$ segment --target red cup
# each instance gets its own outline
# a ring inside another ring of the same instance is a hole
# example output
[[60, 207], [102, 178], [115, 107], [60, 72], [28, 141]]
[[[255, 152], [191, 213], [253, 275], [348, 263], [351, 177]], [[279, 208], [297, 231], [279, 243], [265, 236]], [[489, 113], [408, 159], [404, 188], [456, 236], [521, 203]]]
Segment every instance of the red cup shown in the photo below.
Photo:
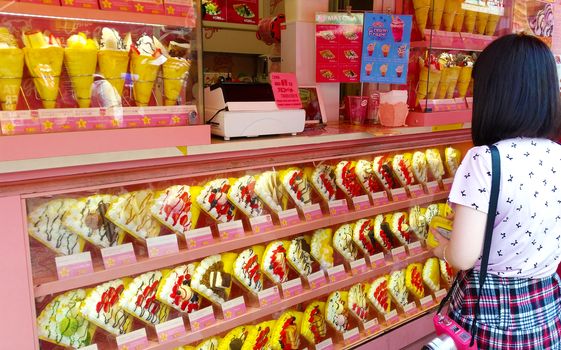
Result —
[[346, 96], [345, 104], [346, 108], [346, 117], [352, 124], [359, 125], [364, 125], [366, 120], [368, 109], [368, 96]]

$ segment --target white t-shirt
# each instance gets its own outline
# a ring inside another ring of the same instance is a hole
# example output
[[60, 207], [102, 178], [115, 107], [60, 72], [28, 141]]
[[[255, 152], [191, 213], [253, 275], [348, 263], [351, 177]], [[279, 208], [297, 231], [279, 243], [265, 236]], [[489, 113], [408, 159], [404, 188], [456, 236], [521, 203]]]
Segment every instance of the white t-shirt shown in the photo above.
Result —
[[[488, 272], [503, 277], [540, 278], [551, 276], [556, 270], [560, 261], [561, 253], [561, 146], [549, 140], [544, 139], [517, 138], [501, 141], [496, 144], [500, 152], [501, 170], [500, 189], [489, 260]], [[491, 178], [491, 154], [488, 146], [480, 146], [469, 149], [456, 174], [449, 198], [450, 202], [470, 207], [487, 214], [490, 196]]]

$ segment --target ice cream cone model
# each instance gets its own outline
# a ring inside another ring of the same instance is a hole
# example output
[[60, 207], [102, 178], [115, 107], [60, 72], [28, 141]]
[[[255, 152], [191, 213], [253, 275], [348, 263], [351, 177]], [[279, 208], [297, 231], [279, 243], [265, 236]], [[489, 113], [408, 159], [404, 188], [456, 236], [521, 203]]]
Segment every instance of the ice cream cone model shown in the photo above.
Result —
[[445, 163], [444, 163], [450, 177], [454, 177], [459, 166], [461, 161], [461, 155], [460, 151], [452, 147], [446, 147], [445, 150]]
[[465, 14], [465, 10], [461, 8], [461, 5], [458, 9], [454, 18], [453, 27], [453, 32], [461, 32], [463, 28], [464, 18]]
[[421, 66], [419, 80], [416, 92], [417, 100], [416, 104], [420, 104], [425, 98], [434, 99], [437, 91], [437, 88], [441, 78], [441, 68], [438, 62], [434, 57], [435, 56], [430, 55], [426, 60], [421, 58], [419, 60], [420, 68]]
[[459, 75], [457, 84], [458, 96], [462, 98], [465, 97], [472, 78], [472, 72], [474, 61], [473, 57], [465, 55], [458, 55], [457, 60], [457, 65], [461, 67]]
[[67, 72], [70, 78], [76, 99], [80, 108], [86, 108], [90, 107], [92, 88], [94, 76], [97, 67], [98, 45], [94, 40], [90, 39], [83, 33], [79, 33], [70, 37], [67, 41], [67, 46], [64, 50], [64, 60]]
[[424, 38], [424, 32], [426, 28], [431, 0], [413, 0], [413, 5], [415, 12], [415, 18], [419, 31]]
[[461, 6], [462, 1], [460, 0], [445, 0], [445, 4], [443, 12], [443, 29], [446, 31], [451, 31], [453, 26], [455, 17], [458, 10]]
[[495, 34], [496, 28], [500, 19], [500, 16], [496, 15], [490, 14], [485, 28], [485, 35], [492, 36]]
[[445, 0], [431, 0], [431, 6], [430, 8], [428, 17], [431, 24], [430, 26], [432, 29], [439, 30], [442, 20], [445, 4]]
[[36, 31], [30, 31], [23, 34], [23, 41], [25, 45], [24, 52], [25, 62], [31, 76], [44, 108], [49, 109], [55, 108], [59, 90], [60, 77], [62, 69], [64, 55], [64, 51], [57, 39], [51, 35], [47, 37], [43, 33]]
[[388, 314], [391, 310], [391, 299], [389, 295], [388, 288], [390, 276], [389, 275], [385, 275], [378, 278], [372, 282], [368, 289], [367, 296], [368, 300], [381, 315]]
[[23, 51], [19, 48], [15, 37], [9, 32], [7, 28], [0, 27], [0, 101], [2, 110], [8, 110], [6, 111], [16, 110], [20, 91], [22, 75], [23, 75], [24, 56]]
[[487, 13], [477, 12], [476, 19], [476, 23], [475, 27], [477, 35], [478, 34], [484, 34], [486, 29], [487, 23], [489, 18], [489, 14]]
[[428, 288], [433, 292], [437, 292], [440, 288], [440, 267], [439, 258], [434, 257], [426, 260], [426, 261], [423, 267], [422, 275], [423, 281]]
[[411, 294], [417, 299], [423, 298], [425, 294], [423, 282], [422, 277], [422, 273], [423, 265], [420, 263], [414, 263], [407, 266], [405, 277], [406, 287]]
[[464, 19], [464, 24], [463, 29], [464, 27], [464, 32], [469, 33], [473, 33], [475, 28], [476, 19], [477, 13], [473, 11], [465, 10]]

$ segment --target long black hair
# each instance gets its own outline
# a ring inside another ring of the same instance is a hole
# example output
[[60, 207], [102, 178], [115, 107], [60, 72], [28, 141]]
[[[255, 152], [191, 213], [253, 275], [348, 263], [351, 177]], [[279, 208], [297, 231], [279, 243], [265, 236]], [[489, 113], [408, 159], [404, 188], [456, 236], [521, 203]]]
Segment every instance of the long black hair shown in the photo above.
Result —
[[557, 141], [561, 134], [561, 109], [559, 83], [554, 57], [547, 45], [537, 38], [523, 34], [510, 34], [497, 39], [484, 49], [476, 61], [473, 71], [474, 87], [472, 129], [472, 138], [474, 145], [489, 145], [501, 140], [517, 137], [547, 138]]

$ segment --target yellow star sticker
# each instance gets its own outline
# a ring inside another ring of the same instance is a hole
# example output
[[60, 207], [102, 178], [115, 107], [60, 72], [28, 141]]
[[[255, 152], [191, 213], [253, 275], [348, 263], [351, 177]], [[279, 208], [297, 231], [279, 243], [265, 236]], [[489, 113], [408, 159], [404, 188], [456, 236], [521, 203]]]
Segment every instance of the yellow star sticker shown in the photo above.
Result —
[[65, 277], [69, 276], [70, 272], [66, 267], [65, 267], [61, 269], [60, 273], [61, 277]]
[[150, 255], [153, 256], [157, 256], [159, 252], [159, 249], [157, 248], [152, 248], [150, 251]]
[[48, 130], [52, 130], [53, 126], [53, 123], [49, 120], [48, 120], [43, 123], [43, 128], [44, 126], [45, 131]]
[[144, 12], [144, 6], [138, 3], [135, 6], [137, 12]]
[[167, 13], [171, 15], [174, 15], [175, 14], [175, 10], [173, 6], [168, 6], [167, 9]]
[[112, 2], [111, 2], [108, 0], [103, 0], [102, 3], [102, 7], [107, 9], [111, 9], [112, 7]]
[[120, 125], [118, 120], [117, 119], [113, 119], [112, 121], [112, 125], [115, 127], [119, 127], [119, 125]]
[[110, 267], [114, 266], [115, 264], [115, 260], [113, 258], [109, 258], [107, 261], [107, 266]]
[[11, 134], [14, 132], [15, 127], [13, 123], [11, 122], [10, 122], [6, 125], [5, 129], [6, 133]]
[[174, 124], [178, 124], [181, 120], [181, 118], [177, 116], [173, 116], [172, 119], [172, 123]]
[[232, 317], [232, 313], [231, 311], [227, 311], [225, 314], [225, 318], [226, 318], [228, 319]]
[[290, 291], [291, 290], [288, 290], [285, 292], [286, 296], [287, 297], [291, 297], [292, 295]]
[[159, 338], [161, 342], [162, 341], [167, 341], [168, 337], [167, 333], [163, 333], [165, 334], [161, 334]]
[[267, 299], [263, 299], [265, 300], [262, 300], [261, 305], [263, 306], [267, 306], [268, 304], [268, 303]]
[[80, 118], [78, 122], [77, 121], [78, 128], [86, 128], [87, 124], [87, 122], [81, 118]]
[[222, 238], [224, 239], [228, 239], [229, 235], [228, 232], [223, 232], [222, 234]]
[[192, 325], [194, 330], [198, 330], [200, 327], [200, 326], [199, 322], [195, 321]]
[[121, 350], [129, 350], [128, 346], [127, 345], [123, 345], [120, 349]]
[[74, 0], [65, 0], [65, 4], [68, 5], [74, 5]]
[[151, 121], [151, 120], [148, 116], [144, 116], [143, 120], [142, 118], [144, 125], [149, 125]]
[[191, 239], [190, 241], [189, 239], [189, 247], [193, 247], [192, 248], [196, 247], [196, 243], [195, 240]]
[[334, 276], [330, 276], [330, 280], [331, 282], [335, 282], [336, 280]]
[[281, 222], [281, 226], [288, 226], [288, 223], [286, 219], [283, 219]]
[[314, 289], [316, 288], [316, 283], [314, 282], [311, 283], [311, 288]]
[[256, 226], [253, 231], [255, 232], [253, 233], [259, 233], [260, 231], [260, 226]]

